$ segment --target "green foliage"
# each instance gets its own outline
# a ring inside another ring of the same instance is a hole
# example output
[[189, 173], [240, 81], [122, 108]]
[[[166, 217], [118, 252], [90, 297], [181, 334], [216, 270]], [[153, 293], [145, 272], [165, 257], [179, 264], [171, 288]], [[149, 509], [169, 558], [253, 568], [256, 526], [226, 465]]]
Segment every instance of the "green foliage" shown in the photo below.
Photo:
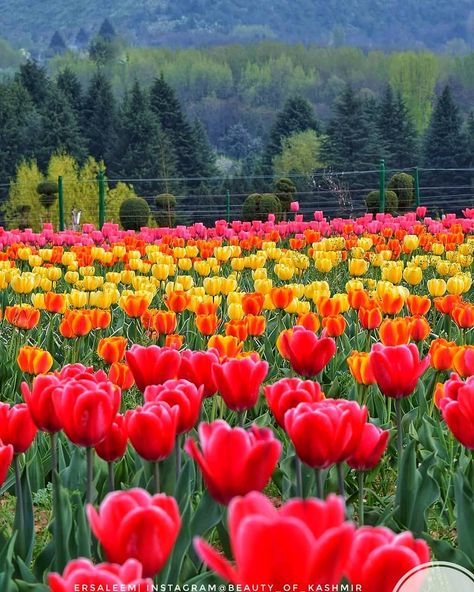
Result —
[[295, 133], [282, 140], [282, 149], [281, 153], [273, 158], [273, 170], [275, 175], [288, 174], [309, 175], [322, 166], [319, 156], [321, 150], [322, 138], [313, 130], [308, 130], [303, 132]]
[[46, 180], [39, 183], [36, 190], [39, 195], [39, 201], [46, 210], [50, 209], [57, 199], [58, 195], [58, 186], [57, 182], [53, 181]]
[[168, 193], [158, 194], [155, 200], [156, 212], [155, 210], [154, 217], [157, 225], [161, 227], [173, 227], [176, 223], [176, 214], [175, 210], [177, 203], [175, 196]]
[[150, 213], [150, 209], [148, 203], [142, 198], [136, 197], [126, 199], [121, 203], [119, 213], [120, 223], [125, 230], [132, 230], [139, 231], [140, 229], [148, 224]]
[[293, 201], [296, 193], [296, 187], [294, 183], [290, 179], [286, 178], [281, 178], [275, 182], [275, 193], [281, 203], [282, 212], [289, 211], [291, 202]]
[[398, 212], [404, 212], [408, 211], [412, 208], [414, 201], [414, 181], [412, 176], [406, 173], [398, 173], [393, 175], [388, 184], [388, 189], [396, 193], [398, 201]]
[[266, 221], [268, 218], [268, 214], [274, 214], [278, 217], [281, 213], [282, 207], [280, 200], [275, 194], [259, 194], [255, 193], [248, 196], [243, 205], [243, 219], [246, 221], [251, 221], [255, 220]]
[[[371, 191], [366, 198], [366, 202], [367, 212], [375, 214], [380, 211], [380, 196], [379, 191]], [[397, 195], [394, 191], [388, 190], [385, 193], [385, 212], [387, 213], [396, 214], [398, 207], [398, 200]]]

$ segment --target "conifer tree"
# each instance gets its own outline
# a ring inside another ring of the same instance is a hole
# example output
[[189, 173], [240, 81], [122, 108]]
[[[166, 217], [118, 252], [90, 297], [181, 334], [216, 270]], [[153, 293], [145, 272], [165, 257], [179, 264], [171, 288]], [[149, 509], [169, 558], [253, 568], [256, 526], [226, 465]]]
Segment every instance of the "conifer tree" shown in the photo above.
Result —
[[110, 82], [102, 69], [98, 69], [91, 80], [84, 101], [84, 105], [82, 113], [82, 129], [87, 142], [88, 150], [89, 154], [99, 161], [103, 160], [107, 162], [113, 150], [117, 137], [116, 130], [117, 120], [115, 100]]
[[79, 116], [82, 109], [82, 88], [76, 73], [67, 65], [59, 74], [56, 81], [57, 86], [63, 93], [77, 116]]

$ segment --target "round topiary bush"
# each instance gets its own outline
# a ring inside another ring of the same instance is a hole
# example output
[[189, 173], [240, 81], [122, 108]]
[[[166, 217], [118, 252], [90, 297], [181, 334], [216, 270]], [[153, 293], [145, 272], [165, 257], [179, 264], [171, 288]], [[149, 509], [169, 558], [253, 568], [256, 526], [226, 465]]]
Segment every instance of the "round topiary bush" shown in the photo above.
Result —
[[150, 213], [150, 209], [148, 204], [145, 199], [138, 197], [132, 197], [124, 200], [120, 207], [119, 216], [122, 227], [126, 230], [132, 230], [139, 231], [140, 229], [148, 224]]
[[412, 176], [406, 173], [398, 173], [393, 175], [388, 184], [388, 189], [396, 193], [398, 201], [398, 211], [403, 212], [409, 211], [413, 207], [414, 201], [414, 181]]
[[[385, 212], [393, 214], [397, 211], [398, 207], [398, 201], [397, 194], [393, 191], [389, 190], [385, 192]], [[379, 212], [379, 207], [380, 203], [379, 196], [379, 191], [371, 191], [366, 198], [366, 202], [367, 212], [375, 214]]]
[[269, 214], [274, 214], [278, 217], [281, 213], [282, 207], [279, 199], [274, 193], [260, 194], [254, 193], [247, 197], [243, 205], [243, 217], [245, 221], [251, 221], [255, 220], [266, 221]]
[[295, 184], [290, 179], [286, 178], [280, 178], [275, 184], [275, 194], [280, 200], [283, 212], [289, 211], [291, 202], [295, 200], [296, 188]]
[[175, 196], [169, 193], [164, 193], [158, 195], [155, 199], [156, 211], [154, 216], [158, 226], [165, 227], [173, 227], [176, 223], [176, 214], [175, 210], [177, 203]]
[[55, 202], [57, 198], [58, 190], [58, 186], [57, 182], [53, 181], [43, 181], [38, 184], [36, 189], [39, 196], [39, 200], [42, 206], [48, 210], [50, 209]]

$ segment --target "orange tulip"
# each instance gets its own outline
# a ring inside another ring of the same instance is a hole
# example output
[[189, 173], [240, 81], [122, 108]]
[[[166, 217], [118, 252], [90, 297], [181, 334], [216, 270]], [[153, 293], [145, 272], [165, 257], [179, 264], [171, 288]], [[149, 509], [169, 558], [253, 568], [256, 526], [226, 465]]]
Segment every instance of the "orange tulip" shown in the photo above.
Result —
[[179, 349], [183, 346], [184, 338], [182, 335], [174, 334], [170, 334], [166, 336], [165, 341], [165, 346], [168, 347], [175, 349]]
[[44, 299], [45, 309], [50, 312], [55, 313], [64, 313], [67, 306], [67, 302], [66, 295], [61, 293], [45, 292]]
[[105, 310], [101, 309], [92, 309], [82, 312], [88, 312], [92, 325], [92, 329], [104, 329], [110, 326], [111, 320], [111, 315], [110, 311]]
[[375, 384], [375, 380], [370, 363], [370, 354], [366, 352], [353, 351], [350, 356], [346, 360], [350, 371], [355, 380], [360, 384], [365, 385]]
[[51, 368], [53, 364], [53, 358], [49, 352], [37, 347], [28, 346], [24, 346], [20, 348], [17, 360], [18, 365], [23, 372], [34, 375], [47, 373]]
[[349, 290], [348, 295], [348, 299], [350, 307], [356, 310], [358, 310], [362, 307], [366, 306], [370, 299], [369, 295], [366, 291], [362, 289], [356, 290]]
[[248, 336], [248, 328], [247, 319], [241, 320], [232, 320], [225, 324], [225, 331], [226, 335], [235, 337], [241, 341], [245, 341]]
[[424, 316], [417, 315], [410, 318], [409, 324], [409, 330], [411, 339], [416, 342], [422, 341], [426, 339], [429, 335], [431, 331], [430, 325]]
[[434, 403], [439, 410], [441, 406], [441, 400], [445, 397], [444, 384], [439, 382], [438, 382], [435, 387], [434, 396], [433, 394], [434, 402]]
[[250, 314], [245, 317], [247, 321], [248, 333], [251, 336], [259, 336], [265, 333], [266, 327], [266, 320], [264, 316], [256, 315], [252, 315]]
[[196, 327], [202, 334], [207, 336], [214, 335], [216, 331], [219, 320], [215, 314], [208, 315], [196, 315], [195, 319]]
[[393, 319], [385, 319], [379, 327], [379, 335], [382, 343], [387, 346], [391, 346], [408, 344], [410, 339], [410, 320], [406, 316]]
[[40, 311], [28, 305], [17, 305], [13, 306], [7, 306], [5, 309], [5, 317], [8, 322], [18, 328], [26, 330], [30, 330], [38, 325], [40, 318]]
[[153, 327], [159, 334], [168, 335], [173, 333], [176, 329], [177, 324], [176, 313], [172, 311], [166, 311], [158, 310], [154, 316], [153, 321]]
[[438, 338], [432, 341], [429, 348], [430, 364], [433, 368], [439, 371], [445, 371], [453, 368], [453, 363], [454, 357], [458, 350], [458, 348], [455, 342], [448, 342], [446, 339]]
[[318, 314], [311, 312], [299, 314], [296, 324], [302, 326], [311, 331], [316, 332], [320, 329], [321, 324]]
[[93, 328], [92, 319], [91, 321], [90, 311], [79, 309], [74, 309], [70, 310], [66, 310], [65, 314], [59, 326], [59, 330], [62, 335], [67, 338], [72, 338], [87, 335]]
[[474, 305], [466, 302], [461, 304], [454, 305], [451, 311], [450, 315], [451, 317], [459, 328], [466, 329], [470, 328], [474, 326]]
[[338, 337], [343, 334], [347, 326], [347, 322], [343, 315], [339, 314], [335, 315], [327, 316], [322, 319], [322, 324], [325, 330], [328, 337]]
[[182, 290], [178, 290], [176, 291], [172, 291], [168, 294], [168, 298], [164, 301], [169, 310], [176, 312], [181, 312], [185, 310], [188, 306], [190, 302], [190, 295]]
[[466, 378], [470, 376], [474, 375], [474, 346], [462, 346], [458, 347], [453, 359], [453, 365], [454, 369], [461, 377]]
[[462, 302], [462, 298], [458, 295], [447, 294], [449, 295], [434, 298], [435, 308], [440, 312], [444, 314], [451, 314], [454, 307]]
[[149, 306], [149, 299], [141, 295], [135, 294], [130, 294], [126, 296], [122, 296], [119, 302], [120, 306], [128, 316], [132, 318], [136, 318], [141, 317]]
[[375, 301], [371, 300], [366, 304], [368, 306], [359, 308], [358, 315], [359, 321], [363, 328], [368, 330], [372, 330], [380, 326], [382, 322], [382, 312], [378, 304]]
[[146, 309], [140, 318], [141, 320], [142, 326], [147, 330], [152, 331], [154, 328], [154, 322], [155, 316], [159, 310], [155, 309]]
[[97, 349], [98, 355], [108, 364], [121, 361], [124, 358], [127, 341], [126, 337], [116, 336], [109, 337], [100, 339]]
[[278, 350], [282, 358], [289, 360], [290, 358], [290, 353], [287, 347], [287, 344], [293, 334], [293, 329], [282, 330], [277, 339], [276, 344]]
[[242, 298], [242, 308], [245, 314], [259, 315], [263, 309], [264, 302], [265, 298], [263, 294], [256, 292], [252, 293], [246, 293]]
[[108, 377], [111, 382], [116, 385], [122, 390], [126, 390], [130, 388], [134, 385], [134, 378], [132, 373], [129, 367], [126, 363], [118, 362], [118, 361], [112, 363], [109, 370]]
[[209, 340], [208, 345], [208, 349], [217, 349], [220, 358], [232, 358], [236, 357], [241, 353], [244, 344], [235, 337], [231, 336], [213, 335]]
[[195, 311], [194, 311], [196, 315], [207, 315], [216, 314], [219, 306], [218, 302], [209, 301], [205, 302], [199, 302], [196, 306]]
[[399, 313], [403, 307], [404, 303], [403, 297], [399, 294], [388, 291], [382, 294], [379, 300], [381, 308], [384, 313], [393, 315]]
[[429, 297], [425, 296], [409, 295], [407, 301], [408, 308], [411, 314], [419, 316], [424, 315], [430, 310], [431, 305], [431, 301]]
[[325, 317], [328, 316], [335, 316], [340, 314], [342, 308], [340, 300], [336, 298], [322, 297], [318, 302], [318, 310], [321, 316]]
[[271, 289], [270, 294], [270, 298], [275, 308], [283, 309], [287, 308], [293, 299], [294, 298], [294, 294], [292, 289], [288, 287], [276, 287]]

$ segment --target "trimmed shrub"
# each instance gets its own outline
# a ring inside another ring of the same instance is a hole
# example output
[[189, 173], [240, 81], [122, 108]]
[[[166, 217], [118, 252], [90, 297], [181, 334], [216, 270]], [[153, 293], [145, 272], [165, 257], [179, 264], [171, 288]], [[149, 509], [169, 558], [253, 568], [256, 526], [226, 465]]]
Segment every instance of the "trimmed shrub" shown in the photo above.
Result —
[[289, 211], [291, 202], [295, 200], [296, 188], [295, 184], [290, 179], [286, 178], [280, 178], [275, 184], [275, 194], [280, 200], [283, 212]]
[[138, 197], [132, 197], [124, 200], [120, 207], [119, 216], [122, 227], [126, 230], [132, 230], [139, 231], [141, 227], [147, 226], [148, 222], [149, 222], [150, 210], [149, 206], [145, 199]]
[[41, 204], [45, 209], [49, 210], [55, 202], [57, 198], [58, 190], [58, 186], [57, 182], [53, 181], [41, 181], [37, 186], [36, 190], [39, 195], [39, 200]]
[[388, 189], [396, 193], [398, 200], [398, 212], [404, 212], [408, 211], [413, 207], [414, 201], [414, 181], [412, 176], [406, 173], [398, 173], [393, 175], [388, 184]]
[[177, 203], [175, 196], [169, 193], [164, 193], [157, 196], [155, 200], [156, 210], [154, 215], [157, 225], [161, 227], [173, 227], [176, 223], [176, 214], [175, 210]]
[[246, 221], [251, 221], [255, 220], [266, 221], [269, 214], [274, 214], [278, 217], [281, 213], [282, 207], [279, 198], [273, 193], [262, 194], [254, 193], [247, 197], [243, 205], [243, 219]]
[[[398, 207], [398, 201], [397, 194], [393, 191], [389, 190], [385, 192], [385, 212], [393, 214], [397, 211]], [[371, 213], [375, 214], [379, 212], [379, 191], [371, 191], [366, 198], [366, 203], [367, 211]]]

